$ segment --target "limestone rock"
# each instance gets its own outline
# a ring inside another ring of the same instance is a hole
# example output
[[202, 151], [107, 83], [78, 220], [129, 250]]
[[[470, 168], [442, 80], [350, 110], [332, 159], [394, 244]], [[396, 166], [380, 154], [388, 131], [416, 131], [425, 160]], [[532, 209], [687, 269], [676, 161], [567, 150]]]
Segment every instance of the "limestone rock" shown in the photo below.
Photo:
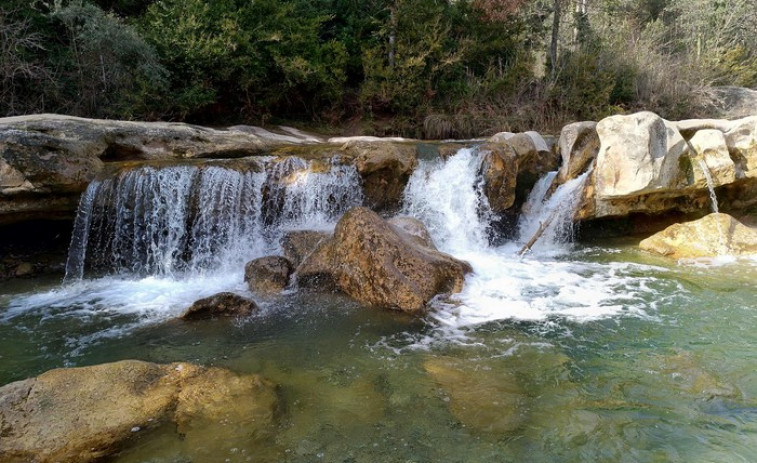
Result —
[[292, 266], [296, 268], [300, 263], [316, 249], [320, 242], [332, 236], [332, 234], [327, 232], [307, 230], [296, 230], [285, 233], [280, 242], [285, 257], [291, 262]]
[[[724, 135], [721, 131], [712, 129], [698, 130], [688, 142], [695, 153], [692, 159], [693, 186], [700, 188], [708, 188], [707, 177], [708, 173], [712, 181], [713, 187], [729, 184], [736, 180], [736, 171], [734, 163], [730, 156]], [[703, 172], [703, 168], [707, 169], [707, 173]], [[700, 162], [704, 163], [703, 167]]]
[[732, 127], [724, 134], [729, 151], [732, 158], [737, 163], [738, 177], [757, 178], [757, 116], [753, 116], [736, 121], [734, 121]]
[[0, 461], [50, 463], [64, 461], [85, 463], [102, 459], [124, 447], [135, 432], [146, 432], [164, 422], [175, 422], [183, 430], [200, 427], [205, 419], [227, 419], [233, 422], [243, 421], [249, 432], [260, 432], [272, 428], [276, 399], [273, 385], [256, 376], [238, 376], [226, 370], [206, 368], [184, 363], [161, 365], [131, 360], [81, 368], [51, 370], [37, 377], [9, 384], [0, 388]]
[[355, 165], [362, 178], [363, 190], [368, 206], [375, 210], [386, 211], [397, 210], [400, 206], [404, 189], [417, 163], [415, 146], [406, 144], [392, 143], [385, 141], [375, 142], [369, 142], [358, 140], [351, 140], [344, 144], [341, 149], [346, 155], [355, 159]]
[[597, 123], [592, 121], [587, 121], [568, 124], [562, 130], [558, 142], [559, 150], [562, 160], [562, 164], [558, 174], [558, 182], [563, 183], [580, 175], [596, 157], [599, 150], [599, 137], [596, 130]]
[[183, 320], [195, 320], [222, 317], [247, 316], [258, 310], [258, 308], [254, 301], [245, 298], [236, 294], [228, 292], [222, 292], [206, 298], [201, 299], [193, 303], [181, 317]]
[[503, 213], [514, 205], [516, 193], [516, 182], [519, 171], [519, 157], [513, 148], [507, 144], [488, 143], [481, 146], [480, 150], [485, 153], [480, 168], [480, 174], [483, 179], [483, 191], [494, 213]]
[[649, 193], [674, 190], [686, 183], [679, 166], [679, 158], [687, 152], [689, 146], [673, 125], [649, 111], [626, 116], [622, 115], [608, 117], [599, 122], [596, 127], [600, 142], [600, 148], [597, 156], [595, 193], [598, 200], [631, 197]]
[[642, 241], [639, 246], [642, 250], [677, 259], [684, 258], [714, 257], [720, 255], [742, 255], [757, 254], [757, 231], [745, 226], [729, 215], [721, 213], [708, 215], [696, 221], [673, 225], [658, 233]]
[[334, 237], [322, 243], [317, 250], [301, 264], [296, 273], [298, 283], [306, 287], [332, 281], [337, 288], [360, 302], [370, 305], [397, 309], [412, 313], [422, 312], [430, 299], [440, 293], [457, 292], [462, 289], [465, 274], [471, 271], [469, 264], [422, 245], [402, 230], [389, 224], [368, 208], [358, 207], [347, 212], [337, 224]]
[[273, 294], [280, 292], [286, 287], [293, 269], [289, 260], [283, 257], [277, 256], [268, 256], [252, 260], [245, 265], [245, 280], [248, 284], [250, 290], [256, 293]]

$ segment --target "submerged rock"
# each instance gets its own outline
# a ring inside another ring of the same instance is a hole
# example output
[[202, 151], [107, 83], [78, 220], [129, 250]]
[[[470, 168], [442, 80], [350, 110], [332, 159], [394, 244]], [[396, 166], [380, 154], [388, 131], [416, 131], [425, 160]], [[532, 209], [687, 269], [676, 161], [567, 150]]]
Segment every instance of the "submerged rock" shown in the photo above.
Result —
[[222, 292], [206, 298], [201, 299], [193, 303], [181, 317], [183, 320], [193, 320], [208, 319], [218, 317], [228, 317], [247, 316], [259, 310], [257, 304], [253, 301], [233, 293], [227, 292]]
[[301, 286], [316, 287], [330, 284], [362, 303], [414, 313], [423, 312], [427, 302], [437, 294], [461, 291], [464, 280], [464, 276], [471, 271], [470, 265], [424, 245], [401, 229], [388, 223], [367, 208], [359, 207], [347, 212], [336, 226], [334, 237], [321, 243], [318, 249], [305, 260], [296, 271], [296, 279]]
[[439, 386], [449, 403], [450, 412], [465, 426], [475, 431], [498, 437], [515, 432], [526, 424], [528, 417], [529, 397], [520, 385], [514, 375], [491, 369], [479, 368], [476, 363], [465, 359], [446, 357], [428, 359], [424, 364], [424, 368]]
[[728, 214], [719, 213], [708, 215], [696, 221], [673, 225], [658, 233], [640, 242], [639, 246], [642, 250], [677, 259], [684, 258], [714, 257], [720, 255], [742, 255], [757, 254], [757, 231], [742, 224]]
[[293, 269], [292, 265], [288, 259], [280, 256], [268, 256], [252, 260], [245, 265], [245, 280], [248, 284], [250, 290], [257, 293], [270, 294], [274, 294], [283, 290], [287, 285]]
[[0, 388], [0, 461], [49, 463], [62, 461], [84, 463], [102, 459], [126, 446], [135, 433], [146, 432], [163, 423], [172, 422], [178, 426], [178, 431], [187, 435], [224, 422], [229, 427], [242, 425], [250, 435], [268, 433], [274, 424], [277, 399], [274, 385], [255, 375], [240, 376], [223, 369], [202, 367], [185, 363], [162, 365], [132, 360], [118, 362], [81, 368], [51, 370], [37, 377], [12, 383]]

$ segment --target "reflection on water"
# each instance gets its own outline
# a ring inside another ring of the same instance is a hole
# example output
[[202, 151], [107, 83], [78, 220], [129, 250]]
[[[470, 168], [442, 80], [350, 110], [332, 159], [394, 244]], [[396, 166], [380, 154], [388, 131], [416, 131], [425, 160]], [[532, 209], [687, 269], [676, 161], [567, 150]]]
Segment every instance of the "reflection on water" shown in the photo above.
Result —
[[[455, 310], [442, 307], [423, 320], [365, 308], [339, 296], [288, 295], [268, 302], [261, 314], [245, 321], [218, 320], [199, 323], [172, 322], [173, 308], [156, 318], [149, 307], [126, 314], [97, 310], [98, 304], [118, 302], [104, 297], [88, 306], [77, 300], [71, 312], [55, 307], [20, 311], [12, 289], [3, 289], [0, 329], [0, 377], [4, 383], [65, 365], [86, 365], [132, 357], [157, 362], [186, 361], [227, 367], [239, 373], [258, 373], [279, 385], [280, 410], [272, 430], [262, 434], [229, 434], [226, 427], [214, 427], [187, 437], [168, 427], [139, 434], [113, 462], [314, 461], [519, 461], [739, 462], [757, 460], [757, 352], [756, 292], [753, 287], [757, 269], [751, 262], [711, 267], [674, 265], [627, 249], [586, 248], [574, 251], [574, 261], [562, 260], [552, 263], [576, 269], [585, 278], [621, 274], [636, 280], [636, 295], [618, 299], [620, 306], [644, 308], [580, 320], [565, 314], [531, 319], [486, 319], [451, 332], [443, 319]], [[114, 327], [124, 328], [122, 333], [98, 337]]]

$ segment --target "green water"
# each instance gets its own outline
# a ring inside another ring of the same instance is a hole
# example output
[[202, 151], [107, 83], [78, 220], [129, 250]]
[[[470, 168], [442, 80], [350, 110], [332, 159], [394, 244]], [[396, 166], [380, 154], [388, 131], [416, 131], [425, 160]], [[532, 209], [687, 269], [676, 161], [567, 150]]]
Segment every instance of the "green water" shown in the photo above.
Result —
[[[571, 259], [598, 263], [614, 261], [654, 264], [654, 270], [640, 267], [664, 292], [643, 293], [648, 308], [643, 315], [628, 313], [601, 319], [579, 321], [555, 318], [537, 322], [502, 320], [464, 329], [465, 340], [425, 342], [435, 333], [434, 323], [389, 312], [367, 309], [339, 296], [288, 295], [271, 303], [263, 315], [242, 323], [220, 320], [197, 323], [170, 321], [148, 324], [117, 335], [87, 338], [102, 325], [128, 325], [134, 318], [126, 315], [58, 317], [39, 310], [0, 321], [0, 383], [4, 384], [58, 367], [87, 365], [132, 358], [155, 362], [186, 361], [229, 368], [235, 372], [260, 374], [278, 384], [281, 403], [276, 421], [266, 435], [234, 440], [221, 430], [210, 431], [199, 440], [190, 441], [167, 427], [139, 434], [113, 462], [287, 461], [298, 462], [757, 462], [757, 264], [753, 261], [716, 266], [681, 265], [642, 255], [628, 246], [577, 251]], [[50, 288], [55, 281], [24, 281], [0, 285], [0, 316], [18, 292]]]

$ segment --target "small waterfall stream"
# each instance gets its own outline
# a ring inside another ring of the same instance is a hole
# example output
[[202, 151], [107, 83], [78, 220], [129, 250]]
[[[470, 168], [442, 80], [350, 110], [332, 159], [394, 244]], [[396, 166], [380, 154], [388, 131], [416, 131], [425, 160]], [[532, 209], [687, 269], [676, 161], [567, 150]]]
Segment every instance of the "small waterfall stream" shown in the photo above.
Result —
[[[708, 166], [704, 158], [699, 158], [698, 163], [704, 175], [709, 193], [711, 207], [714, 214], [719, 214], [719, 209], [717, 197], [714, 186], [714, 182]], [[725, 236], [720, 223], [721, 222], [715, 221], [718, 234], [718, 254], [719, 256], [723, 254], [725, 247]]]

